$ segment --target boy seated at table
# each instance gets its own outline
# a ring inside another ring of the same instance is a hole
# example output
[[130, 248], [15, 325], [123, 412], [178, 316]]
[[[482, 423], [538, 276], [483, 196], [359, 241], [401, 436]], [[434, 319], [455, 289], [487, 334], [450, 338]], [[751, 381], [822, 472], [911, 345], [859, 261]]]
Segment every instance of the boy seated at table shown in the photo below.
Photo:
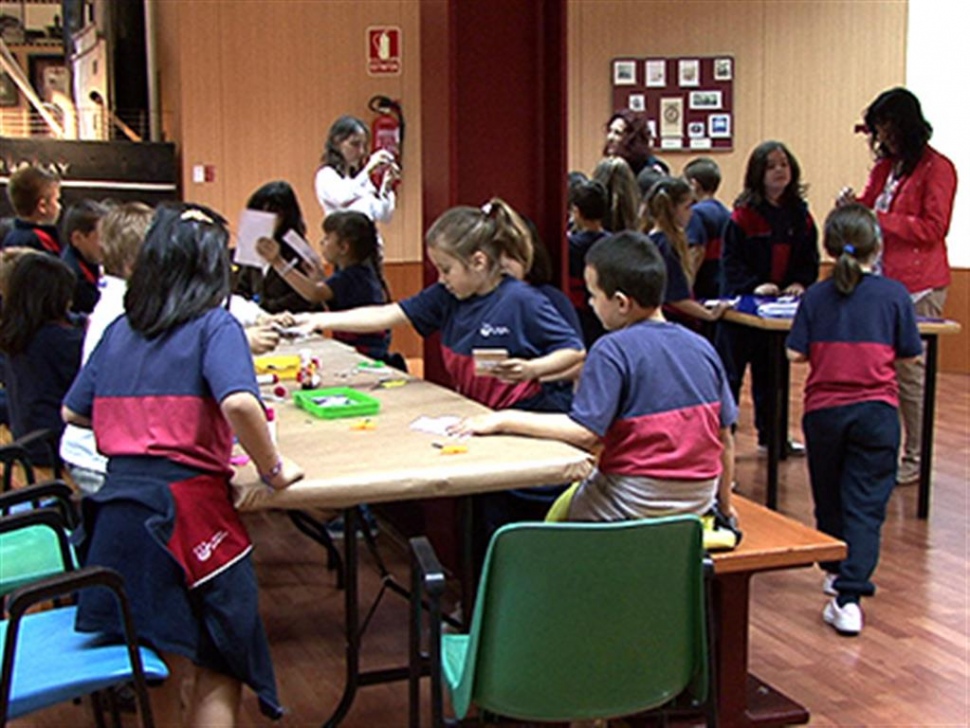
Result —
[[516, 434], [561, 440], [588, 450], [601, 442], [603, 447], [596, 470], [573, 490], [567, 519], [582, 521], [612, 521], [686, 513], [705, 514], [717, 503], [725, 516], [737, 517], [730, 500], [734, 466], [734, 443], [731, 428], [738, 414], [721, 361], [708, 341], [681, 326], [665, 321], [661, 312], [666, 277], [664, 261], [654, 245], [641, 233], [623, 232], [596, 242], [587, 254], [584, 276], [594, 311], [608, 333], [589, 350], [569, 414], [554, 414], [504, 410], [464, 420], [454, 428], [455, 434]]

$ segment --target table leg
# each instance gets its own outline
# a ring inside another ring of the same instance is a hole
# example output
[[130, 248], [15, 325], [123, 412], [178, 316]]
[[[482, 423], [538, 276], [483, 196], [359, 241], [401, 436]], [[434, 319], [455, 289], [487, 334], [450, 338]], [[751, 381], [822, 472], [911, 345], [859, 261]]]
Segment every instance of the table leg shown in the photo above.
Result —
[[787, 379], [784, 375], [784, 336], [772, 332], [767, 334], [769, 338], [769, 394], [766, 413], [767, 419], [768, 452], [766, 492], [766, 507], [777, 510], [778, 484], [778, 470], [782, 449], [787, 446], [787, 403], [788, 394]]
[[360, 671], [359, 667], [361, 637], [359, 627], [358, 562], [358, 546], [357, 542], [358, 514], [356, 507], [347, 507], [343, 513], [344, 520], [345, 612], [345, 685], [344, 692], [338, 705], [331, 716], [324, 724], [325, 728], [335, 727], [341, 722], [348, 712], [355, 698], [359, 683]]
[[769, 727], [808, 723], [809, 713], [805, 708], [748, 673], [749, 605], [750, 573], [716, 574], [714, 584], [714, 606], [715, 610], [718, 682], [717, 706], [719, 725], [723, 728], [747, 728], [751, 726]]
[[920, 462], [918, 493], [918, 518], [927, 520], [929, 513], [930, 490], [932, 467], [936, 380], [938, 360], [938, 337], [934, 335], [925, 335], [926, 344], [924, 378], [924, 389]]

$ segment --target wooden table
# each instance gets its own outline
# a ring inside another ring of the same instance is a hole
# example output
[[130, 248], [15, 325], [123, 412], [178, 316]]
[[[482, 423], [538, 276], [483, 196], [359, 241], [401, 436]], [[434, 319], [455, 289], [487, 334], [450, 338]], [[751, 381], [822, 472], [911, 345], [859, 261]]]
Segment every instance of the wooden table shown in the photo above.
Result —
[[748, 672], [750, 579], [757, 573], [808, 566], [821, 561], [837, 561], [845, 558], [847, 551], [845, 543], [735, 494], [731, 501], [739, 512], [739, 524], [744, 536], [740, 545], [733, 551], [713, 555], [715, 576], [714, 589], [718, 683], [718, 715], [721, 728], [739, 728], [747, 726], [778, 726], [806, 723], [810, 717], [807, 709]]
[[[762, 330], [769, 340], [769, 398], [767, 403], [768, 436], [766, 504], [773, 509], [777, 508], [778, 462], [786, 456], [788, 432], [788, 410], [790, 383], [789, 366], [784, 345], [793, 322], [791, 318], [767, 318], [743, 311], [754, 310], [750, 300], [744, 310], [729, 309], [724, 313], [723, 321]], [[957, 321], [918, 319], [919, 334], [926, 341], [924, 398], [918, 495], [918, 518], [928, 519], [931, 478], [936, 381], [938, 363], [938, 336], [959, 333], [961, 326]]]
[[[235, 503], [240, 510], [281, 509], [298, 512], [310, 508], [344, 508], [346, 682], [342, 699], [325, 725], [337, 726], [350, 709], [358, 687], [408, 678], [408, 667], [368, 671], [360, 670], [361, 623], [358, 590], [358, 574], [357, 505], [435, 497], [451, 497], [577, 480], [589, 473], [593, 464], [588, 453], [559, 442], [512, 436], [491, 436], [462, 441], [468, 452], [449, 455], [436, 446], [446, 438], [412, 430], [409, 425], [416, 417], [469, 416], [487, 412], [487, 408], [430, 382], [408, 377], [389, 368], [375, 369], [357, 367], [363, 359], [354, 350], [328, 339], [316, 339], [307, 344], [287, 346], [282, 353], [292, 353], [306, 345], [322, 363], [323, 386], [356, 387], [380, 400], [381, 411], [369, 419], [375, 429], [357, 429], [362, 418], [327, 420], [312, 417], [288, 401], [275, 404], [280, 450], [304, 467], [306, 478], [285, 490], [271, 493], [259, 480], [251, 465], [240, 469], [233, 483]], [[374, 388], [383, 379], [404, 384]]]

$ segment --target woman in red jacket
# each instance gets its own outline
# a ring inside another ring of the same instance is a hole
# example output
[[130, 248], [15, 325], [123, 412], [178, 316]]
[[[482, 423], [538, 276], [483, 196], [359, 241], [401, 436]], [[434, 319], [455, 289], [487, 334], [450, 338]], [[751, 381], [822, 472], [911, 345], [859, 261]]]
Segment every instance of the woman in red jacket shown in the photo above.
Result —
[[[875, 210], [883, 236], [882, 268], [884, 275], [902, 282], [910, 293], [920, 317], [941, 317], [950, 279], [945, 238], [950, 225], [957, 181], [953, 162], [928, 145], [933, 129], [923, 116], [919, 100], [905, 88], [894, 88], [881, 93], [866, 110], [864, 120], [876, 161], [858, 201]], [[903, 485], [918, 481], [924, 376], [924, 362], [921, 358], [897, 365], [901, 414], [905, 430], [905, 442], [897, 482]], [[854, 192], [848, 188], [840, 194], [837, 204], [841, 205], [857, 200]]]

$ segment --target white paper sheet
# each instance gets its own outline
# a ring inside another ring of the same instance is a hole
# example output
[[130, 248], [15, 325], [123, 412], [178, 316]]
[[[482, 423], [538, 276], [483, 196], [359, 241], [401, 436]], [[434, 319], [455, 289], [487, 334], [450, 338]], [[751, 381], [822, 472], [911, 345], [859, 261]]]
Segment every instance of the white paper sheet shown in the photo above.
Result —
[[237, 243], [234, 256], [234, 262], [239, 265], [247, 265], [261, 268], [265, 274], [269, 264], [256, 252], [256, 242], [263, 237], [272, 238], [277, 222], [277, 215], [269, 212], [244, 209], [240, 214], [238, 227], [236, 233]]
[[289, 245], [302, 259], [314, 266], [320, 266], [321, 262], [319, 256], [307, 241], [294, 230], [289, 230], [283, 237], [283, 241]]

